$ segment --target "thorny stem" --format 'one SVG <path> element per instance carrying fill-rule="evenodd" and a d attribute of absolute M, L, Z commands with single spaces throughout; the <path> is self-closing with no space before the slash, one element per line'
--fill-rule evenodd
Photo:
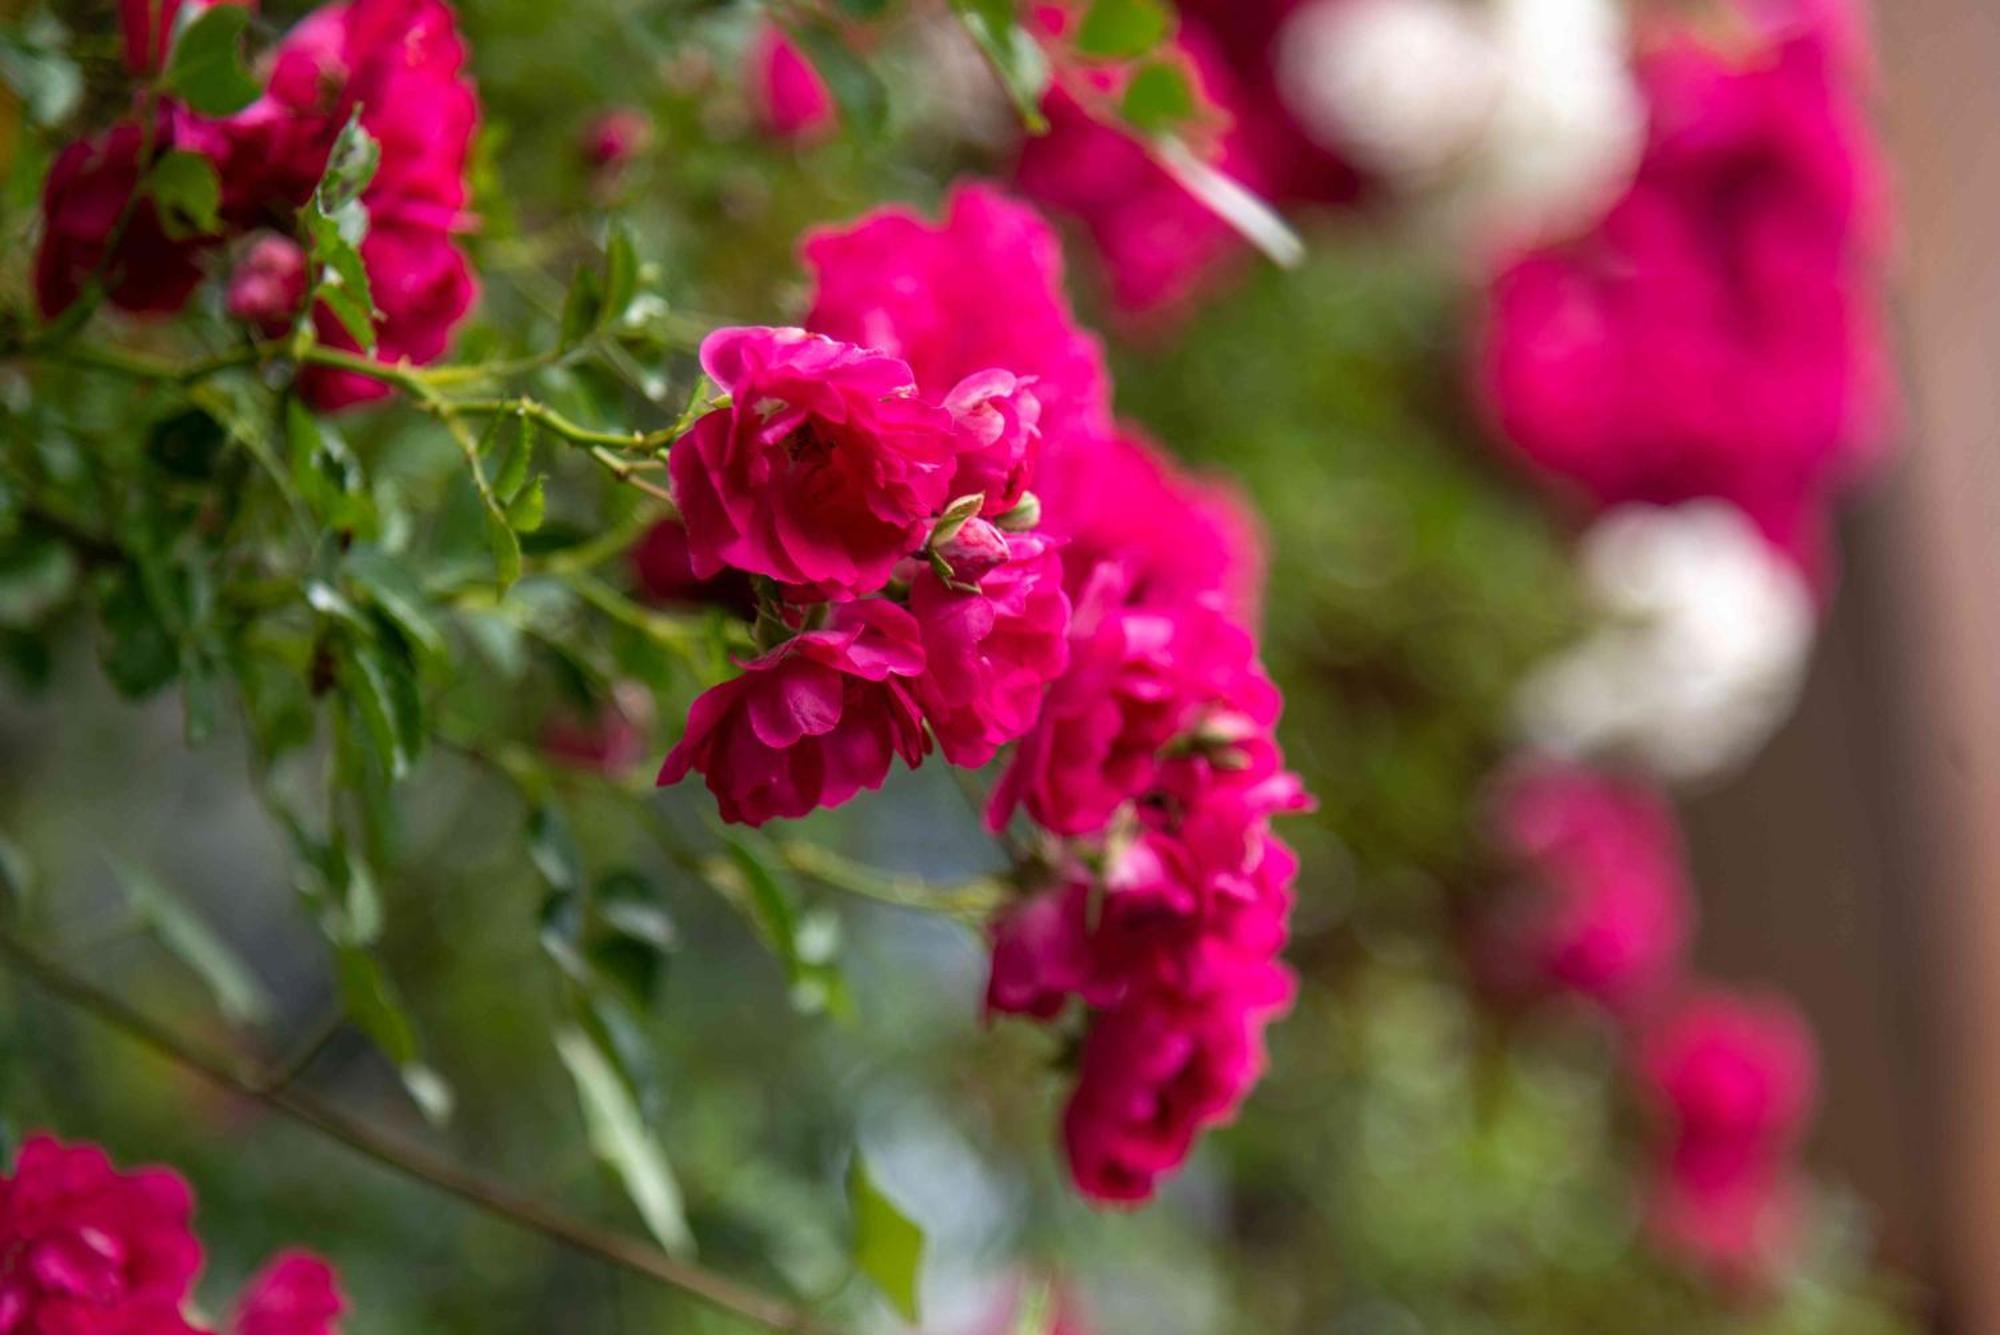
<path fill-rule="evenodd" d="M 201 1050 L 117 998 L 4 932 L 0 932 L 0 955 L 50 995 L 85 1012 L 133 1040 L 240 1097 L 260 1105 L 386 1167 L 453 1196 L 479 1210 L 681 1292 L 766 1329 L 800 1335 L 839 1335 L 838 1328 L 785 1300 L 769 1295 L 620 1233 L 605 1229 L 394 1137 L 306 1093 L 241 1073 L 222 1057 Z"/>
<path fill-rule="evenodd" d="M 30 358 L 108 372 L 133 379 L 186 386 L 228 370 L 289 360 L 366 377 L 404 391 L 419 408 L 451 426 L 465 416 L 516 416 L 584 449 L 617 480 L 670 507 L 673 501 L 667 489 L 636 475 L 642 469 L 654 465 L 700 414 L 727 401 L 720 398 L 696 405 L 670 426 L 652 431 L 610 431 L 582 426 L 551 406 L 529 397 L 455 398 L 442 393 L 443 387 L 500 376 L 536 365 L 538 358 L 499 366 L 445 366 L 426 368 L 380 362 L 365 356 L 317 344 L 294 347 L 290 340 L 269 340 L 201 359 L 177 362 L 134 350 L 88 344 L 24 342 L 0 343 L 0 357 Z"/>

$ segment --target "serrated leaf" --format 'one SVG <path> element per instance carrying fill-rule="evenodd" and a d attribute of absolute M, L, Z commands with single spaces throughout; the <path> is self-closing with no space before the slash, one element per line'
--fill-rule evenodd
<path fill-rule="evenodd" d="M 201 12 L 177 32 L 162 83 L 163 88 L 203 116 L 230 116 L 248 107 L 261 94 L 262 87 L 249 71 L 241 42 L 251 18 L 247 7 L 233 4 L 216 4 Z"/>
<path fill-rule="evenodd" d="M 1165 41 L 1172 28 L 1173 16 L 1168 7 L 1159 0 L 1093 0 L 1076 32 L 1075 47 L 1082 55 L 1106 59 L 1132 59 L 1151 53 Z"/>
<path fill-rule="evenodd" d="M 1051 72 L 1045 51 L 1021 23 L 1014 0 L 952 0 L 952 8 L 999 78 L 1027 130 L 1038 135 L 1048 128 L 1040 104 L 1050 84 Z"/>
<path fill-rule="evenodd" d="M 360 715 L 375 750 L 393 780 L 406 778 L 421 753 L 424 737 L 421 697 L 411 668 L 376 642 L 347 644 L 342 660 L 350 667 L 342 683 Z"/>
<path fill-rule="evenodd" d="M 271 1014 L 271 999 L 261 983 L 226 942 L 214 933 L 164 882 L 144 868 L 113 858 L 112 866 L 127 901 L 152 936 L 206 985 L 225 1017 L 237 1024 L 259 1023 Z"/>
<path fill-rule="evenodd" d="M 372 548 L 359 548 L 349 554 L 342 569 L 376 610 L 419 652 L 434 659 L 442 659 L 448 655 L 448 642 L 426 605 L 422 590 L 404 566 Z"/>
<path fill-rule="evenodd" d="M 527 481 L 537 445 L 536 427 L 524 417 L 512 418 L 515 429 L 512 433 L 501 432 L 498 438 L 509 442 L 491 484 L 495 496 L 503 506 L 510 504 L 519 494 Z"/>
<path fill-rule="evenodd" d="M 315 190 L 315 200 L 324 216 L 335 217 L 360 198 L 377 173 L 381 158 L 380 145 L 361 124 L 358 108 L 343 126 L 329 154 L 327 165 Z"/>
<path fill-rule="evenodd" d="M 592 1151 L 619 1179 L 652 1235 L 670 1253 L 684 1256 L 693 1253 L 694 1240 L 686 1220 L 680 1189 L 665 1153 L 645 1121 L 635 1099 L 610 1058 L 582 1029 L 573 1026 L 558 1030 L 553 1041 L 576 1087 Z"/>
<path fill-rule="evenodd" d="M 853 1255 L 857 1268 L 872 1281 L 902 1318 L 914 1324 L 920 1319 L 919 1285 L 925 1242 L 923 1230 L 875 1184 L 862 1155 L 857 1151 L 851 1162 L 846 1186 L 854 1225 Z"/>
<path fill-rule="evenodd" d="M 509 524 L 518 533 L 533 533 L 541 527 L 546 514 L 545 477 L 538 476 L 507 503 L 506 512 Z"/>
<path fill-rule="evenodd" d="M 511 587 L 521 577 L 522 557 L 518 536 L 504 513 L 488 509 L 485 513 L 484 523 L 487 541 L 495 563 L 497 584 L 503 592 Z"/>
<path fill-rule="evenodd" d="M 220 218 L 221 188 L 215 165 L 205 155 L 173 149 L 163 155 L 147 175 L 147 191 L 153 201 L 163 229 L 170 238 L 179 240 L 218 234 L 223 226 Z"/>

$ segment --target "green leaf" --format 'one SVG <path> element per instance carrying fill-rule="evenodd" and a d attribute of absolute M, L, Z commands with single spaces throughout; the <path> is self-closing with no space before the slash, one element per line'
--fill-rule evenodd
<path fill-rule="evenodd" d="M 320 276 L 315 288 L 315 299 L 326 304 L 364 351 L 373 352 L 376 345 L 375 310 L 367 272 L 358 250 L 359 238 L 352 237 L 352 226 L 311 206 L 305 211 L 312 258 L 319 267 Z M 365 212 L 357 201 L 342 211 L 346 217 L 361 216 L 365 235 Z"/>
<path fill-rule="evenodd" d="M 555 807 L 544 804 L 535 807 L 529 814 L 527 828 L 529 855 L 536 869 L 556 892 L 574 897 L 580 893 L 585 882 L 581 855 L 562 813 Z"/>
<path fill-rule="evenodd" d="M 919 1280 L 925 1246 L 924 1232 L 909 1216 L 877 1187 L 860 1152 L 852 1158 L 847 1183 L 848 1197 L 854 1225 L 854 1259 L 858 1269 L 876 1285 L 901 1317 L 912 1324 L 919 1320 Z"/>
<path fill-rule="evenodd" d="M 1200 105 L 1187 69 L 1179 60 L 1169 57 L 1147 62 L 1136 71 L 1128 85 L 1120 106 L 1121 118 L 1139 134 L 1150 137 L 1170 133 L 1193 118 Z"/>
<path fill-rule="evenodd" d="M 1174 17 L 1168 7 L 1159 0 L 1093 0 L 1076 33 L 1075 44 L 1078 51 L 1087 56 L 1108 59 L 1131 59 L 1146 55 L 1160 46 L 1170 33 Z"/>
<path fill-rule="evenodd" d="M 343 686 L 359 713 L 378 756 L 382 758 L 392 779 L 399 781 L 407 776 L 420 755 L 424 740 L 422 702 L 413 671 L 398 657 L 374 641 L 347 644 L 343 659 L 349 670 L 343 673 Z"/>
<path fill-rule="evenodd" d="M 380 144 L 362 127 L 358 108 L 351 115 L 339 134 L 330 152 L 327 165 L 315 190 L 315 201 L 323 214 L 332 217 L 339 215 L 351 204 L 357 202 L 378 171 L 381 158 Z"/>
<path fill-rule="evenodd" d="M 375 548 L 356 547 L 342 564 L 342 569 L 369 602 L 420 653 L 438 661 L 448 657 L 449 647 L 444 635 L 425 603 L 424 594 L 406 567 Z"/>
<path fill-rule="evenodd" d="M 77 585 L 78 565 L 71 548 L 63 543 L 26 534 L 0 544 L 0 627 L 30 628 L 70 598 Z"/>
<path fill-rule="evenodd" d="M 602 277 L 595 266 L 586 264 L 579 267 L 567 293 L 560 323 L 559 346 L 564 350 L 572 349 L 596 332 L 603 322 L 605 305 Z"/>
<path fill-rule="evenodd" d="M 166 472 L 189 481 L 205 482 L 214 477 L 217 464 L 224 453 L 230 437 L 228 429 L 211 414 L 200 408 L 190 408 L 153 424 L 148 433 L 147 452 L 152 462 Z"/>
<path fill-rule="evenodd" d="M 494 559 L 498 585 L 503 592 L 520 579 L 522 564 L 520 542 L 513 527 L 504 513 L 488 509 L 485 514 L 484 524 L 488 545 Z"/>
<path fill-rule="evenodd" d="M 635 1099 L 610 1058 L 582 1029 L 572 1026 L 556 1031 L 554 1042 L 575 1086 L 585 1119 L 588 1139 L 594 1153 L 619 1179 L 651 1233 L 667 1251 L 676 1255 L 690 1255 L 695 1244 L 686 1219 L 680 1190 L 663 1149 L 646 1124 Z"/>
<path fill-rule="evenodd" d="M 258 1023 L 271 1015 L 271 999 L 262 984 L 236 954 L 173 891 L 149 871 L 115 858 L 111 864 L 131 908 L 153 937 L 207 986 L 225 1017 L 237 1024 Z"/>
<path fill-rule="evenodd" d="M 509 524 L 518 533 L 533 533 L 541 527 L 546 514 L 545 477 L 537 476 L 530 484 L 507 503 L 506 512 Z"/>
<path fill-rule="evenodd" d="M 1049 86 L 1051 73 L 1047 56 L 1035 38 L 1020 24 L 1015 0 L 951 0 L 954 11 L 1000 79 L 1028 131 L 1038 134 L 1047 130 L 1047 122 L 1041 110 L 1041 101 Z"/>
<path fill-rule="evenodd" d="M 335 945 L 335 972 L 338 989 L 348 1016 L 397 1069 L 412 1100 L 432 1123 L 443 1124 L 451 1117 L 453 1099 L 449 1085 L 423 1061 L 416 1029 L 405 1009 L 396 987 L 373 955 L 359 946 Z"/>
<path fill-rule="evenodd" d="M 219 214 L 221 191 L 220 180 L 214 165 L 205 155 L 174 149 L 163 155 L 148 174 L 147 187 L 167 236 L 177 240 L 217 234 L 223 229 Z"/>
<path fill-rule="evenodd" d="M 793 24 L 789 29 L 816 71 L 820 74 L 840 109 L 842 125 L 863 138 L 879 137 L 887 120 L 888 96 L 883 83 L 870 64 L 855 54 L 836 27 L 822 22 Z"/>
<path fill-rule="evenodd" d="M 788 879 L 780 875 L 751 843 L 733 836 L 725 836 L 725 843 L 747 901 L 745 905 L 755 925 L 786 970 L 795 1007 L 807 1013 L 828 1012 L 844 1017 L 850 1008 L 845 982 L 835 958 L 838 942 L 838 920 L 827 914 L 802 914 Z"/>
<path fill-rule="evenodd" d="M 603 320 L 608 323 L 621 319 L 638 292 L 639 268 L 635 245 L 630 229 L 621 224 L 613 224 L 607 241 L 603 295 Z"/>
<path fill-rule="evenodd" d="M 181 28 L 175 40 L 163 80 L 164 89 L 204 116 L 229 116 L 246 108 L 261 94 L 261 86 L 249 71 L 242 48 L 242 38 L 251 19 L 248 7 L 220 3 L 210 7 Z"/>
<path fill-rule="evenodd" d="M 487 453 L 493 441 L 505 439 L 509 442 L 491 483 L 493 492 L 503 506 L 511 502 L 526 483 L 537 445 L 537 434 L 534 425 L 523 416 L 497 418 L 481 444 L 481 454 Z M 510 435 L 504 428 L 510 424 L 515 428 Z"/>
<path fill-rule="evenodd" d="M 100 573 L 97 582 L 97 605 L 104 633 L 101 656 L 108 677 L 119 692 L 129 698 L 142 698 L 163 687 L 178 675 L 181 660 L 177 643 L 159 616 L 137 569 L 121 566 Z"/>

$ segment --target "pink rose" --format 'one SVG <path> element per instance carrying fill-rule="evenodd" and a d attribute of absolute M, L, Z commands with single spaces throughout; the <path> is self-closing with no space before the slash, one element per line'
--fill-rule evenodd
<path fill-rule="evenodd" d="M 306 254 L 294 240 L 274 233 L 263 233 L 252 243 L 230 276 L 225 306 L 231 316 L 264 328 L 282 328 L 298 314 L 306 294 L 309 276 Z"/>
<path fill-rule="evenodd" d="M 920 548 L 947 495 L 957 448 L 948 414 L 919 400 L 904 362 L 798 329 L 738 328 L 716 331 L 702 343 L 702 365 L 732 401 L 700 419 L 669 455 L 672 488 L 688 531 L 693 572 L 705 580 L 730 567 L 779 580 L 804 597 L 852 598 L 882 589 L 898 561 Z"/>
<path fill-rule="evenodd" d="M 1796 1141 L 1813 1109 L 1818 1063 L 1810 1029 L 1793 1004 L 1777 996 L 1738 996 L 1718 991 L 1696 996 L 1651 1029 L 1642 1039 L 1638 1059 L 1642 1087 L 1656 1115 L 1677 1142 L 1776 1149 Z"/>
<path fill-rule="evenodd" d="M 128 121 L 94 137 L 71 142 L 57 156 L 45 180 L 42 199 L 43 231 L 34 274 L 37 303 L 44 317 L 53 318 L 77 302 L 94 275 L 102 278 L 106 297 L 115 305 L 134 314 L 164 316 L 179 312 L 203 277 L 201 261 L 216 239 L 209 237 L 170 238 L 151 200 L 142 200 L 134 208 L 114 253 L 106 255 L 111 238 L 139 181 L 142 128 Z M 169 118 L 163 117 L 163 152 L 176 147 Z"/>
<path fill-rule="evenodd" d="M 183 1335 L 188 1329 L 178 1314 L 201 1263 L 201 1248 L 190 1230 L 191 1194 L 182 1178 L 158 1168 L 120 1173 L 96 1146 L 66 1146 L 47 1136 L 33 1136 L 23 1145 L 11 1175 L 0 1176 L 0 1330 L 31 1335 L 55 1335 L 59 1332 L 110 1332 L 114 1335 Z"/>
<path fill-rule="evenodd" d="M 226 149 L 223 171 L 225 211 L 240 227 L 270 221 L 286 226 L 319 181 L 340 128 L 358 106 L 362 125 L 381 145 L 380 166 L 362 196 L 370 226 L 360 250 L 378 312 L 376 360 L 423 364 L 437 359 L 476 298 L 476 280 L 453 234 L 464 225 L 470 148 L 479 118 L 478 99 L 464 71 L 466 52 L 450 8 L 441 0 L 353 0 L 317 10 L 289 32 L 275 53 L 267 94 L 251 107 L 214 128 Z M 389 387 L 369 378 L 314 366 L 300 376 L 302 393 L 317 409 L 330 410 L 385 397 Z M 314 314 L 321 342 L 356 352 L 359 345 L 324 306 Z"/>
<path fill-rule="evenodd" d="M 1149 439 L 1130 426 L 1081 447 L 1048 452 L 1033 483 L 1043 506 L 1044 528 L 1064 542 L 1064 560 L 1072 596 L 1077 596 L 1098 564 L 1114 560 L 1127 572 L 1134 602 L 1171 603 L 1219 592 L 1231 614 L 1246 625 L 1258 620 L 1267 563 L 1264 534 L 1251 506 L 1232 484 L 1192 475 L 1175 464 Z"/>
<path fill-rule="evenodd" d="M 1478 962 L 1489 979 L 1507 992 L 1568 990 L 1628 1016 L 1679 981 L 1695 912 L 1673 816 L 1664 799 L 1651 789 L 1575 767 L 1551 766 L 1526 771 L 1506 781 L 1499 798 L 1497 839 L 1524 882 L 1490 920 L 1476 946 Z"/>
<path fill-rule="evenodd" d="M 807 141 L 824 137 L 838 125 L 838 108 L 823 77 L 777 24 L 766 22 L 759 27 L 749 47 L 747 77 L 752 105 L 759 127 L 768 135 L 780 140 Z"/>
<path fill-rule="evenodd" d="M 953 498 L 980 493 L 986 498 L 980 513 L 999 517 L 1019 504 L 1035 479 L 1040 453 L 1040 405 L 1027 380 L 1005 370 L 993 369 L 969 375 L 945 396 L 944 403 L 959 431 L 959 457 L 948 491 Z"/>
<path fill-rule="evenodd" d="M 1489 292 L 1477 384 L 1496 429 L 1530 464 L 1597 505 L 1718 497 L 1736 503 L 1777 543 L 1813 565 L 1828 496 L 1883 442 L 1897 412 L 1875 279 L 1882 248 L 1885 186 L 1839 33 L 1800 21 L 1765 30 L 1753 51 L 1723 50 L 1691 31 L 1670 32 L 1640 63 L 1641 80 L 1652 107 L 1649 143 L 1635 183 L 1592 233 L 1515 259 L 1501 268 Z"/>
<path fill-rule="evenodd" d="M 1060 562 L 1049 541 L 1031 533 L 1003 536 L 1004 561 L 975 576 L 963 561 L 953 562 L 959 581 L 976 583 L 976 593 L 949 587 L 928 567 L 919 568 L 911 583 L 909 606 L 922 631 L 927 666 L 914 692 L 947 760 L 956 765 L 978 767 L 990 761 L 1001 746 L 1023 735 L 1035 723 L 1047 685 L 1067 667 L 1069 603 L 1062 589 Z"/>
<path fill-rule="evenodd" d="M 998 829 L 1019 806 L 1045 828 L 1059 834 L 1084 835 L 1103 829 L 1121 806 L 1161 781 L 1163 750 L 1214 715 L 1267 728 L 1278 717 L 1279 698 L 1257 662 L 1254 642 L 1211 598 L 1164 606 L 1135 606 L 1128 601 L 1129 578 L 1114 562 L 1099 566 L 1074 605 L 1069 670 L 1051 688 L 1035 728 L 1026 735 L 994 792 L 988 821 Z"/>
<path fill-rule="evenodd" d="M 1071 439 L 1092 440 L 1110 430 L 1110 383 L 1100 342 L 1078 326 L 1064 293 L 1062 254 L 1058 239 L 1037 212 L 988 186 L 964 185 L 954 189 L 937 224 L 903 208 L 882 208 L 843 228 L 822 228 L 807 234 L 801 256 L 815 283 L 807 327 L 905 360 L 925 398 L 938 404 L 967 377 L 1000 367 L 1033 384 L 1042 436 L 1052 450 Z"/>
<path fill-rule="evenodd" d="M 1272 964 L 1244 972 L 1233 991 L 1195 1008 L 1149 993 L 1096 1017 L 1082 1048 L 1077 1085 L 1063 1113 L 1063 1136 L 1072 1177 L 1085 1196 L 1103 1203 L 1130 1204 L 1149 1199 L 1161 1178 L 1185 1161 L 1201 1130 L 1231 1120 L 1265 1065 L 1263 1030 L 1270 1015 L 1289 1006 L 1294 984 L 1283 967 Z"/>
<path fill-rule="evenodd" d="M 917 621 L 892 602 L 873 600 L 835 606 L 824 629 L 804 633 L 746 665 L 743 675 L 708 690 L 693 703 L 684 737 L 668 754 L 658 780 L 663 787 L 679 782 L 692 770 L 702 773 L 725 821 L 759 826 L 775 817 L 798 818 L 817 808 L 839 806 L 861 790 L 879 788 L 897 754 L 915 768 L 929 746 L 909 685 L 925 668 Z"/>
<path fill-rule="evenodd" d="M 253 1277 L 240 1300 L 230 1327 L 231 1335 L 333 1335 L 346 1306 L 333 1269 L 323 1260 L 307 1252 L 283 1252 Z"/>

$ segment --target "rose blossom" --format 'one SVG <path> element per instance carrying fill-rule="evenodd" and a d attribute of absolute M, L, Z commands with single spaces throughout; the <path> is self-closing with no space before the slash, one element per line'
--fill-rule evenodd
<path fill-rule="evenodd" d="M 749 578 L 740 571 L 726 570 L 707 580 L 694 575 L 686 528 L 678 518 L 664 518 L 652 524 L 628 553 L 632 572 L 641 596 L 648 602 L 681 607 L 716 606 L 749 620 L 755 615 L 756 599 Z"/>
<path fill-rule="evenodd" d="M 702 343 L 701 365 L 732 402 L 703 416 L 669 454 L 671 484 L 688 532 L 692 568 L 699 578 L 712 578 L 726 566 L 777 579 L 804 596 L 855 597 L 883 588 L 897 562 L 921 546 L 932 519 L 945 503 L 957 446 L 948 414 L 918 399 L 907 366 L 894 358 L 797 329 L 750 328 L 719 329 Z"/>
<path fill-rule="evenodd" d="M 1129 600 L 1130 578 L 1115 562 L 1100 565 L 1074 604 L 1069 671 L 1053 685 L 1034 729 L 1025 737 L 995 791 L 987 819 L 997 829 L 1021 806 L 1041 826 L 1059 834 L 1084 835 L 1103 829 L 1121 806 L 1160 780 L 1163 748 L 1216 713 L 1268 728 L 1280 710 L 1277 693 L 1257 662 L 1254 641 L 1211 597 L 1163 606 L 1134 606 Z"/>
<path fill-rule="evenodd" d="M 759 127 L 772 138 L 802 142 L 824 137 L 838 125 L 838 108 L 824 78 L 777 24 L 766 22 L 759 26 L 748 51 L 747 77 L 752 104 Z"/>
<path fill-rule="evenodd" d="M 612 108 L 601 113 L 590 122 L 579 139 L 579 151 L 585 163 L 598 173 L 615 173 L 649 146 L 653 137 L 652 119 L 642 109 L 627 106 Z"/>
<path fill-rule="evenodd" d="M 231 1335 L 332 1335 L 347 1305 L 339 1289 L 336 1274 L 325 1261 L 307 1252 L 283 1252 L 253 1277 L 240 1299 L 230 1328 Z"/>
<path fill-rule="evenodd" d="M 1069 602 L 1062 589 L 1061 564 L 1049 540 L 1034 534 L 1002 535 L 976 519 L 980 529 L 1001 538 L 1002 561 L 973 578 L 962 562 L 953 564 L 958 583 L 972 582 L 973 589 L 948 587 L 929 567 L 919 568 L 911 582 L 909 608 L 921 627 L 926 659 L 925 672 L 915 685 L 915 694 L 948 762 L 974 768 L 990 762 L 1000 746 L 1024 734 L 1035 722 L 1048 683 L 1062 673 L 1068 662 Z"/>
<path fill-rule="evenodd" d="M 1693 997 L 1641 1037 L 1637 1067 L 1642 1093 L 1661 1132 L 1647 1205 L 1647 1226 L 1663 1249 L 1731 1285 L 1761 1283 L 1783 1263 L 1795 1238 L 1799 1191 L 1794 1152 L 1815 1103 L 1816 1057 L 1810 1032 L 1796 1009 L 1782 999 L 1710 992 Z"/>
<path fill-rule="evenodd" d="M 172 1172 L 154 1167 L 121 1174 L 95 1146 L 68 1146 L 40 1134 L 23 1144 L 11 1175 L 0 1176 L 0 1330 L 31 1335 L 102 1331 L 135 1335 L 177 1335 L 188 1330 L 178 1314 L 201 1263 L 201 1249 L 190 1229 L 192 1199 L 186 1183 Z"/>
<path fill-rule="evenodd" d="M 746 665 L 742 675 L 705 692 L 693 704 L 684 736 L 669 753 L 658 778 L 662 787 L 677 783 L 691 771 L 701 771 L 725 821 L 759 826 L 775 817 L 798 818 L 819 807 L 839 806 L 864 788 L 879 788 L 897 754 L 915 768 L 929 746 L 909 686 L 925 667 L 918 622 L 900 607 L 881 599 L 835 605 L 824 629 L 803 633 Z"/>
<path fill-rule="evenodd" d="M 959 432 L 959 456 L 949 489 L 951 497 L 983 494 L 982 515 L 997 516 L 1018 506 L 1036 475 L 1040 453 L 1040 404 L 1028 380 L 1005 370 L 993 369 L 969 375 L 945 396 L 944 404 Z"/>
<path fill-rule="evenodd" d="M 800 251 L 815 286 L 806 325 L 815 331 L 888 353 L 907 362 L 924 397 L 938 403 L 967 377 L 1000 367 L 1031 383 L 1047 450 L 1068 449 L 1070 440 L 1092 442 L 1110 430 L 1110 383 L 1100 342 L 1078 326 L 1063 290 L 1063 266 L 1060 242 L 1035 210 L 986 185 L 961 185 L 952 191 L 936 224 L 900 206 L 879 209 L 844 227 L 809 232 Z"/>
<path fill-rule="evenodd" d="M 43 229 L 34 275 L 37 304 L 44 317 L 54 318 L 79 300 L 93 275 L 103 278 L 106 298 L 120 308 L 141 315 L 170 315 L 181 309 L 203 277 L 201 261 L 216 239 L 209 237 L 170 237 L 150 198 L 132 206 L 114 252 L 106 251 L 138 183 L 144 134 L 140 126 L 124 122 L 99 135 L 70 143 L 58 154 L 45 180 L 42 199 Z M 170 118 L 162 116 L 163 152 L 177 147 Z"/>
<path fill-rule="evenodd" d="M 1810 567 L 1819 559 L 1826 498 L 1886 436 L 1896 412 L 1873 273 L 1880 256 L 1884 189 L 1880 167 L 1838 35 L 1802 18 L 1781 29 L 1744 27 L 1751 50 L 1723 49 L 1691 31 L 1667 30 L 1640 62 L 1640 83 L 1650 105 L 1650 131 L 1637 179 L 1594 230 L 1574 241 L 1521 255 L 1503 267 L 1491 285 L 1476 377 L 1496 430 L 1533 466 L 1599 505 L 1717 497 L 1741 507 L 1771 539 Z"/>
<path fill-rule="evenodd" d="M 376 360 L 421 364 L 436 360 L 476 297 L 476 282 L 453 233 L 464 224 L 470 151 L 479 116 L 478 99 L 464 71 L 467 50 L 444 0 L 352 0 L 317 10 L 289 32 L 276 51 L 267 93 L 249 108 L 215 127 L 226 153 L 222 163 L 225 214 L 238 226 L 288 222 L 319 181 L 340 128 L 358 107 L 363 128 L 380 144 L 380 166 L 361 198 L 370 223 L 359 249 L 378 314 Z M 372 378 L 322 367 L 304 368 L 300 391 L 317 409 L 330 410 L 385 397 L 390 388 Z M 324 305 L 314 313 L 318 338 L 329 346 L 359 352 L 357 342 Z"/>
<path fill-rule="evenodd" d="M 1506 991 L 1566 990 L 1589 998 L 1615 1011 L 1629 1012 L 1678 980 L 1695 913 L 1672 813 L 1661 796 L 1647 787 L 1576 767 L 1546 766 L 1513 776 L 1504 783 L 1498 803 L 1496 840 L 1524 882 L 1489 921 L 1476 948 L 1478 962 L 1491 980 Z"/>
<path fill-rule="evenodd" d="M 1200 1130 L 1231 1119 L 1266 1065 L 1263 1030 L 1270 1016 L 1289 1005 L 1293 988 L 1289 973 L 1273 963 L 1244 971 L 1233 990 L 1191 1006 L 1165 995 L 1146 994 L 1096 1017 L 1082 1047 L 1077 1084 L 1063 1114 L 1063 1138 L 1073 1178 L 1084 1195 L 1105 1203 L 1138 1203 L 1153 1195 L 1159 1179 L 1185 1161 Z"/>

